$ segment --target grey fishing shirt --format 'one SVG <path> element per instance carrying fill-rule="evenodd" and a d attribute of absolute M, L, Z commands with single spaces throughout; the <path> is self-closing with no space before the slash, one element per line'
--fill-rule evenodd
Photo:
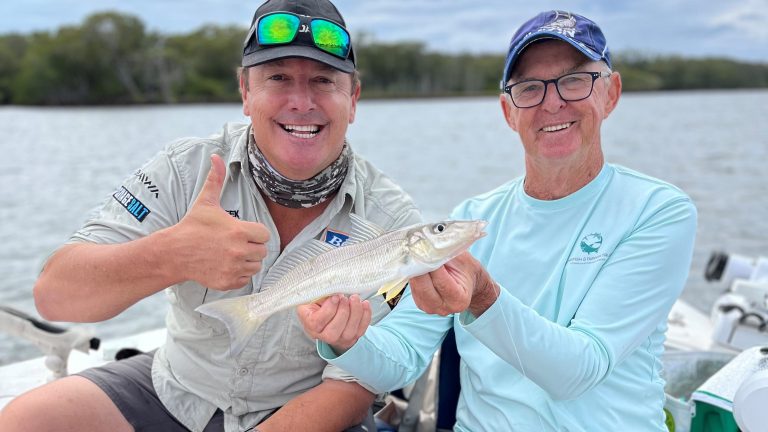
<path fill-rule="evenodd" d="M 351 381 L 353 377 L 336 367 L 329 365 L 317 355 L 314 342 L 305 335 L 294 309 L 274 314 L 255 333 L 242 353 L 234 357 L 229 354 L 229 336 L 223 323 L 194 311 L 199 305 L 221 299 L 258 292 L 263 278 L 280 259 L 310 239 L 319 239 L 337 246 L 344 244 L 352 231 L 350 212 L 387 231 L 420 222 L 420 213 L 408 195 L 368 162 L 356 155 L 352 158 L 347 175 L 338 193 L 323 213 L 306 227 L 280 252 L 280 240 L 274 223 L 248 169 L 247 143 L 251 127 L 243 124 L 227 124 L 221 133 L 205 138 L 182 139 L 170 144 L 125 181 L 72 237 L 70 242 L 119 243 L 134 240 L 175 224 L 185 215 L 201 190 L 210 168 L 210 154 L 219 153 L 226 163 L 227 171 L 221 195 L 221 207 L 236 219 L 263 223 L 271 233 L 261 271 L 242 289 L 223 292 L 209 289 L 191 280 L 165 289 L 171 307 L 166 318 L 168 339 L 155 355 L 152 371 L 154 387 L 165 406 L 180 422 L 193 431 L 202 431 L 218 407 L 225 413 L 225 431 L 241 430 L 252 426 L 293 398 L 317 385 L 325 378 Z M 380 319 L 390 311 L 385 302 L 372 301 L 374 322 Z"/>

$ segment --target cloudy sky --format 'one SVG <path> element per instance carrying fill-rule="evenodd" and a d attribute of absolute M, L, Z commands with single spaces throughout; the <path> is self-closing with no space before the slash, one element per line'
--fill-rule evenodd
<path fill-rule="evenodd" d="M 415 40 L 424 42 L 430 49 L 447 52 L 499 53 L 504 51 L 516 26 L 543 9 L 565 9 L 588 16 L 602 26 L 613 52 L 632 50 L 650 54 L 677 54 L 690 57 L 718 56 L 750 61 L 768 63 L 768 0 L 535 0 L 335 0 L 353 34 L 364 31 L 379 41 Z M 255 9 L 262 0 L 248 2 L 229 0 L 7 0 L 0 3 L 0 34 L 15 32 L 26 33 L 37 30 L 54 30 L 63 24 L 80 24 L 87 15 L 99 11 L 112 10 L 137 15 L 149 29 L 166 33 L 186 33 L 206 23 L 248 25 Z"/>

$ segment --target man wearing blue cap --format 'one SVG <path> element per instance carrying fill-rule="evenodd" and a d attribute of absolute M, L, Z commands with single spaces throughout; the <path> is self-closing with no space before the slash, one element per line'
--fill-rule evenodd
<path fill-rule="evenodd" d="M 221 132 L 204 139 L 190 138 L 172 143 L 126 180 L 81 229 L 47 261 L 34 290 L 40 315 L 52 320 L 97 321 L 110 318 L 145 297 L 164 290 L 171 305 L 166 319 L 168 339 L 159 349 L 61 379 L 16 398 L 0 415 L 0 430 L 114 431 L 241 431 L 258 424 L 259 431 L 373 431 L 372 417 L 366 430 L 362 424 L 375 396 L 347 373 L 318 357 L 314 340 L 307 338 L 293 310 L 275 313 L 252 336 L 241 354 L 230 353 L 230 339 L 224 324 L 194 311 L 200 304 L 259 292 L 267 272 L 284 262 L 283 257 L 316 238 L 338 247 L 372 225 L 386 231 L 417 223 L 421 218 L 413 202 L 398 186 L 354 152 L 344 137 L 353 120 L 360 91 L 350 35 L 338 10 L 327 0 L 268 0 L 257 9 L 244 44 L 240 85 L 244 112 L 251 120 L 246 124 L 227 124 Z M 376 321 L 390 311 L 386 303 L 378 302 L 365 312 Z"/>
<path fill-rule="evenodd" d="M 357 301 L 346 304 L 342 315 L 334 302 L 301 307 L 299 311 L 306 330 L 322 341 L 318 346 L 321 355 L 381 392 L 401 387 L 421 376 L 448 330 L 454 328 L 459 355 L 461 388 L 455 431 L 664 431 L 664 383 L 660 375 L 666 317 L 684 285 L 690 263 L 696 226 L 696 210 L 690 199 L 673 185 L 604 161 L 599 126 L 616 107 L 621 91 L 621 76 L 611 69 L 611 59 L 602 30 L 591 20 L 569 12 L 553 11 L 539 14 L 524 24 L 512 38 L 503 72 L 500 101 L 507 123 L 520 137 L 525 150 L 526 175 L 459 205 L 451 216 L 457 219 L 487 219 L 489 232 L 465 253 L 430 274 L 412 279 L 410 287 L 393 313 L 363 334 L 355 329 L 362 307 Z"/>

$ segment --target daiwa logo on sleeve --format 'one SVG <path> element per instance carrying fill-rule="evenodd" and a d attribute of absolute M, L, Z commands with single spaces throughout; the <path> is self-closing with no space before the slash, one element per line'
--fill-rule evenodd
<path fill-rule="evenodd" d="M 152 182 L 146 173 L 142 172 L 139 168 L 134 174 L 145 187 L 157 198 L 159 197 L 159 188 L 155 185 Z"/>
<path fill-rule="evenodd" d="M 125 187 L 122 187 L 113 194 L 113 198 L 118 202 L 133 216 L 141 223 L 151 211 L 140 201 L 128 191 Z"/>

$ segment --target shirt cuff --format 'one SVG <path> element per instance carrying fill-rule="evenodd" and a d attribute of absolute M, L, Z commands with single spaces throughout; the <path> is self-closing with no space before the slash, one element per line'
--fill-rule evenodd
<path fill-rule="evenodd" d="M 362 344 L 360 340 L 342 355 L 337 355 L 327 343 L 317 340 L 317 350 L 320 357 L 330 363 L 323 372 L 322 379 L 331 379 L 348 382 L 355 382 L 373 394 L 380 394 L 377 390 L 371 386 L 363 382 L 358 378 L 342 369 L 344 362 L 354 357 L 354 355 L 347 355 Z M 335 364 L 337 360 L 341 365 Z"/>
<path fill-rule="evenodd" d="M 494 303 L 479 317 L 475 317 L 468 309 L 459 314 L 459 322 L 463 327 L 469 331 L 476 328 L 485 326 L 489 322 L 495 319 L 495 317 L 501 313 L 503 309 L 502 304 L 508 301 L 506 297 L 511 295 L 501 286 L 499 286 L 499 294 Z"/>

